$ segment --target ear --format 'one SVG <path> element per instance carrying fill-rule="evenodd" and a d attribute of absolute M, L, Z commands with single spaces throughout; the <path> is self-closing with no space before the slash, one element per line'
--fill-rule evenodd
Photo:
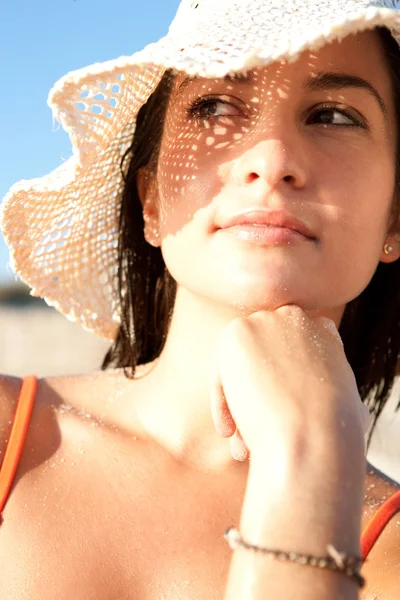
<path fill-rule="evenodd" d="M 143 209 L 144 231 L 144 237 L 148 243 L 155 247 L 160 247 L 159 234 L 159 223 L 158 200 L 157 186 L 154 177 L 147 168 L 140 168 L 138 171 L 136 180 L 138 193 Z"/>

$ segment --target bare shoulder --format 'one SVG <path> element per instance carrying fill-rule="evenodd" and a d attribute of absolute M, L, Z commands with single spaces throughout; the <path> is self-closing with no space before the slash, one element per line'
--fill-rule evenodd
<path fill-rule="evenodd" d="M 21 459 L 21 464 L 26 463 L 26 456 L 34 454 L 38 458 L 37 454 L 48 453 L 58 445 L 59 439 L 59 430 L 57 420 L 58 408 L 64 404 L 64 397 L 58 393 L 58 389 L 62 392 L 68 390 L 70 386 L 68 378 L 54 378 L 54 382 L 50 379 L 39 379 L 31 418 Z M 22 378 L 0 375 L 0 457 L 4 455 L 14 420 L 22 383 Z M 41 459 L 46 458 L 41 455 Z"/>
<path fill-rule="evenodd" d="M 43 485 L 48 481 L 54 483 L 54 479 L 61 471 L 63 457 L 67 454 L 72 455 L 77 447 L 89 446 L 96 438 L 98 444 L 99 430 L 118 431 L 118 407 L 127 404 L 123 401 L 128 393 L 132 396 L 128 381 L 120 371 L 102 371 L 86 375 L 51 377 L 39 379 L 32 413 L 24 446 L 11 492 L 12 504 L 29 492 L 29 486 Z M 0 463 L 5 451 L 11 430 L 23 380 L 15 377 L 0 376 Z M 48 465 L 55 465 L 51 473 Z"/>
<path fill-rule="evenodd" d="M 400 489 L 400 484 L 372 465 L 368 463 L 367 475 L 365 485 L 365 496 L 366 506 L 369 506 L 373 514 L 374 510 L 378 509 L 381 504 L 383 504 L 388 497 Z"/>
<path fill-rule="evenodd" d="M 104 372 L 100 371 L 87 375 L 66 376 L 50 377 L 39 379 L 27 439 L 31 437 L 34 432 L 40 430 L 41 434 L 51 425 L 49 419 L 51 415 L 57 421 L 59 415 L 70 413 L 77 416 L 86 417 L 90 411 L 95 419 L 97 412 L 103 412 L 103 400 L 115 396 L 115 382 L 124 381 L 118 371 Z M 20 377 L 0 375 L 0 452 L 3 453 L 12 425 L 23 381 Z"/>
<path fill-rule="evenodd" d="M 18 468 L 4 511 L 0 529 L 1 597 L 50 598 L 47 582 L 56 580 L 67 599 L 81 586 L 81 597 L 92 597 L 95 588 L 98 592 L 97 597 L 121 597 L 119 585 L 125 575 L 120 558 L 127 545 L 126 539 L 127 521 L 131 524 L 132 508 L 142 496 L 144 511 L 148 505 L 149 490 L 147 477 L 149 461 L 140 436 L 130 436 L 135 427 L 134 409 L 137 385 L 120 372 L 106 371 L 86 375 L 55 377 L 39 379 L 32 415 Z M 0 382 L 0 413 L 1 443 L 4 450 L 14 416 L 22 381 L 15 378 L 1 377 Z M 132 536 L 129 554 L 134 553 L 135 541 Z M 79 586 L 71 592 L 71 582 L 79 581 Z M 99 579 L 99 573 L 104 573 L 104 579 Z"/>
<path fill-rule="evenodd" d="M 120 399 L 126 395 L 133 386 L 124 375 L 122 370 L 116 369 L 107 371 L 98 371 L 88 374 L 55 376 L 38 379 L 38 383 L 33 412 L 29 430 L 29 435 L 38 428 L 43 432 L 43 427 L 51 413 L 57 421 L 60 415 L 70 414 L 79 417 L 84 421 L 92 418 L 95 420 L 111 418 L 116 405 Z M 0 375 L 0 451 L 8 437 L 13 421 L 18 400 L 22 385 L 22 378 Z"/>
<path fill-rule="evenodd" d="M 367 583 L 360 600 L 398 600 L 399 596 L 400 566 L 400 511 L 391 518 L 369 554 L 362 571 Z M 385 502 L 389 498 L 400 490 L 399 484 L 374 467 L 370 466 L 367 473 L 365 492 L 365 512 L 363 522 L 363 527 L 369 521 Z"/>

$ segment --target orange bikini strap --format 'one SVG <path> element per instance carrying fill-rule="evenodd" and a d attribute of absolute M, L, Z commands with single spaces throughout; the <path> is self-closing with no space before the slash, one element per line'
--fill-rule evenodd
<path fill-rule="evenodd" d="M 0 517 L 6 503 L 10 490 L 12 486 L 23 448 L 29 424 L 33 406 L 37 387 L 37 380 L 36 376 L 26 376 L 24 378 L 19 396 L 13 424 L 0 472 Z"/>
<path fill-rule="evenodd" d="M 365 559 L 380 535 L 390 520 L 400 509 L 400 490 L 391 495 L 376 512 L 367 525 L 362 533 L 361 548 L 362 558 Z"/>

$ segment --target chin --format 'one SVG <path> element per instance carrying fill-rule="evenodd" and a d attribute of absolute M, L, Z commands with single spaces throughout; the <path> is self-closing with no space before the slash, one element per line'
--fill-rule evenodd
<path fill-rule="evenodd" d="M 310 294 L 310 290 L 314 287 L 311 281 L 308 281 L 301 273 L 299 269 L 286 271 L 283 269 L 263 269 L 262 271 L 255 272 L 245 271 L 230 273 L 227 277 L 221 278 L 220 283 L 222 289 L 229 290 L 229 296 L 237 298 L 239 302 L 246 303 L 253 301 L 257 305 L 264 305 L 280 306 L 284 304 L 300 301 L 304 302 Z"/>
<path fill-rule="evenodd" d="M 271 311 L 288 304 L 294 304 L 299 306 L 304 309 L 312 304 L 306 294 L 292 291 L 287 287 L 281 287 L 277 288 L 269 286 L 253 286 L 239 287 L 232 287 L 226 286 L 224 290 L 224 302 L 229 304 L 236 309 L 238 308 L 245 313 L 251 313 L 262 310 L 267 310 Z"/>

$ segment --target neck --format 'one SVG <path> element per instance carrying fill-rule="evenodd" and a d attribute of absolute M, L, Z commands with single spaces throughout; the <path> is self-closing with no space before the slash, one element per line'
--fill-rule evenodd
<path fill-rule="evenodd" d="M 241 464 L 234 460 L 230 453 L 228 440 L 220 437 L 215 430 L 211 416 L 210 395 L 211 367 L 218 336 L 222 329 L 239 312 L 229 311 L 224 307 L 220 308 L 182 288 L 178 288 L 175 305 L 166 343 L 160 356 L 143 382 L 146 388 L 146 396 L 140 404 L 141 419 L 146 430 L 154 438 L 180 461 L 209 469 L 219 469 L 231 465 L 237 468 Z"/>
<path fill-rule="evenodd" d="M 211 417 L 210 391 L 211 387 L 213 360 L 219 335 L 228 322 L 244 313 L 237 308 L 217 305 L 178 286 L 177 294 L 166 343 L 161 354 L 142 381 L 144 387 L 138 405 L 141 421 L 146 432 L 175 457 L 179 462 L 194 465 L 211 470 L 225 469 L 231 466 L 236 470 L 248 462 L 239 463 L 232 458 L 228 439 L 218 436 Z M 341 315 L 335 309 L 324 313 L 339 324 Z"/>

